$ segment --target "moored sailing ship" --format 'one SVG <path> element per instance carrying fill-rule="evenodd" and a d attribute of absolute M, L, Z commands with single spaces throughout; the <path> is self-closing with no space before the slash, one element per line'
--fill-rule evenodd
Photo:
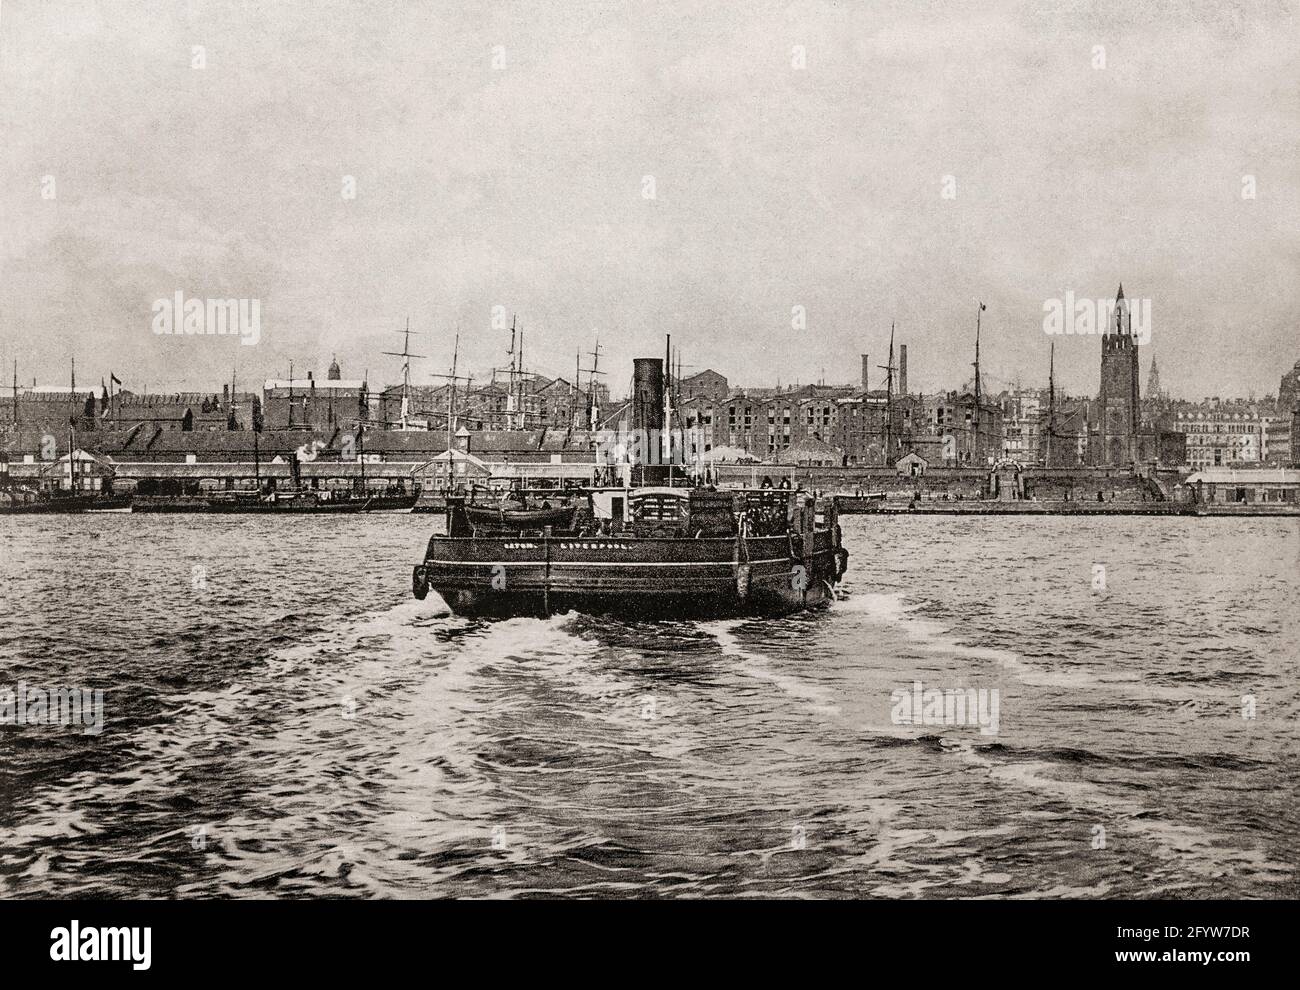
<path fill-rule="evenodd" d="M 0 514 L 73 514 L 103 512 L 128 512 L 131 506 L 131 496 L 106 493 L 85 494 L 57 492 L 7 491 L 0 493 Z"/>

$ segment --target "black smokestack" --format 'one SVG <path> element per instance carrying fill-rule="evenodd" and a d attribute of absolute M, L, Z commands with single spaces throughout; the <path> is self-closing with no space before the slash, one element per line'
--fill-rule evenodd
<path fill-rule="evenodd" d="M 862 378 L 861 385 L 864 392 L 869 389 L 869 355 L 861 354 L 862 368 Z"/>
<path fill-rule="evenodd" d="M 633 406 L 633 421 L 632 425 L 634 430 L 661 430 L 663 426 L 664 377 L 663 368 L 663 360 L 659 358 L 635 358 L 634 363 Z"/>
<path fill-rule="evenodd" d="M 899 383 L 899 395 L 907 395 L 907 345 L 903 343 L 900 348 Z"/>
<path fill-rule="evenodd" d="M 667 481 L 667 466 L 661 464 L 660 447 L 662 431 L 664 426 L 664 363 L 662 358 L 635 358 L 634 363 L 633 398 L 633 415 L 632 426 L 638 447 L 638 460 L 633 469 L 634 480 L 647 485 L 662 485 Z"/>

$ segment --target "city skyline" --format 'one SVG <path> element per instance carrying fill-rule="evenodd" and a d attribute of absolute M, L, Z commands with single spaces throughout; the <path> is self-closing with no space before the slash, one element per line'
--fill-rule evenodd
<path fill-rule="evenodd" d="M 180 387 L 282 376 L 290 363 L 323 368 L 331 354 L 360 374 L 411 318 L 429 374 L 445 372 L 459 327 L 463 367 L 504 367 L 510 332 L 490 327 L 495 307 L 520 318 L 534 368 L 564 378 L 599 336 L 611 387 L 671 332 L 691 371 L 713 366 L 754 385 L 829 380 L 859 353 L 884 354 L 891 322 L 910 343 L 917 388 L 956 387 L 968 374 L 977 302 L 986 302 L 982 342 L 985 373 L 1008 382 L 1043 380 L 1053 339 L 1059 387 L 1078 395 L 1095 388 L 1095 341 L 1044 334 L 1043 304 L 1066 293 L 1107 299 L 1120 281 L 1154 305 L 1151 346 L 1168 391 L 1191 398 L 1263 394 L 1296 357 L 1300 246 L 1287 220 L 1300 206 L 1294 14 L 1283 6 L 1244 17 L 1208 4 L 1128 11 L 1123 22 L 1094 7 L 1048 16 L 1013 2 L 943 18 L 899 3 L 868 13 L 812 3 L 757 8 L 746 18 L 673 4 L 647 11 L 558 6 L 547 16 L 387 8 L 363 18 L 348 4 L 258 11 L 256 19 L 199 7 L 58 5 L 8 2 L 0 13 L 0 112 L 9 135 L 0 272 L 0 358 L 43 381 L 61 381 L 69 361 Z M 257 347 L 153 335 L 151 305 L 174 294 L 261 300 L 263 332 Z"/>
<path fill-rule="evenodd" d="M 707 372 L 725 375 L 733 392 L 791 391 L 811 385 L 862 390 L 861 379 L 844 372 L 843 365 L 835 366 L 840 378 L 824 375 L 813 381 L 766 380 L 741 382 L 732 378 L 726 367 L 684 368 L 680 377 L 684 381 Z M 233 383 L 229 378 L 198 381 L 189 378 L 132 380 L 115 386 L 115 390 L 142 395 L 213 394 Z M 75 372 L 75 355 L 65 370 L 63 380 L 42 380 L 29 374 L 19 364 L 15 380 L 13 361 L 6 357 L 0 396 L 7 396 L 15 385 L 22 392 L 67 390 Z M 1243 394 L 1179 394 L 1171 390 L 1161 379 L 1159 399 L 1192 404 L 1210 401 L 1237 402 L 1260 402 L 1279 397 L 1278 385 L 1265 382 Z M 294 383 L 327 379 L 315 361 L 300 361 L 290 365 L 283 373 L 254 378 L 234 377 L 237 390 L 242 393 L 255 393 L 271 382 L 288 382 L 291 371 Z M 982 367 L 983 388 L 988 397 L 1025 392 L 1048 392 L 1051 368 L 1040 379 L 1027 376 L 1011 382 Z M 973 389 L 973 370 L 960 380 L 930 385 L 923 370 L 911 365 L 909 395 L 937 395 Z M 402 387 L 401 363 L 395 371 L 377 371 L 369 363 L 360 371 L 349 367 L 343 377 L 364 382 L 374 392 Z M 572 369 L 552 374 L 542 368 L 550 364 L 545 354 L 538 368 L 530 363 L 523 373 L 530 379 L 570 382 L 586 393 L 592 380 L 590 364 L 583 364 L 580 377 Z M 460 391 L 509 382 L 510 369 L 500 367 L 479 373 L 462 367 Z M 422 376 L 417 365 L 412 372 L 411 389 L 438 391 L 444 387 L 448 376 L 434 371 Z M 116 370 L 83 367 L 77 392 L 98 392 L 97 376 L 106 380 Z M 1055 387 L 1059 398 L 1085 398 L 1097 395 L 1099 381 L 1089 390 L 1073 391 L 1063 386 L 1058 372 Z M 1153 355 L 1147 354 L 1140 357 L 1142 401 L 1150 398 L 1148 385 Z M 884 365 L 877 365 L 873 357 L 870 391 L 886 391 Z M 602 367 L 599 372 L 600 385 L 614 398 L 626 398 L 628 391 L 610 387 L 611 372 Z M 1274 377 L 1275 382 L 1300 365 L 1299 359 L 1292 365 L 1283 366 Z M 895 366 L 894 391 L 900 390 Z M 590 352 L 582 354 L 583 362 L 590 362 Z M 337 362 L 337 354 L 330 354 L 330 364 Z M 887 358 L 887 346 L 880 359 Z"/>

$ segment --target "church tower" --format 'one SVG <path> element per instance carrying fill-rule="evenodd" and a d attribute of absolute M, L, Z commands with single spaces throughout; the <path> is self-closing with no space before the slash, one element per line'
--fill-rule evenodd
<path fill-rule="evenodd" d="M 1160 380 L 1155 356 L 1153 353 L 1149 371 L 1147 391 L 1149 399 L 1158 399 L 1162 396 L 1160 385 Z"/>
<path fill-rule="evenodd" d="M 333 357 L 327 372 L 327 380 L 336 381 L 341 380 L 341 370 L 337 362 L 336 357 Z"/>
<path fill-rule="evenodd" d="M 1129 466 L 1139 458 L 1138 430 L 1140 422 L 1139 383 L 1140 377 L 1138 343 L 1132 333 L 1131 314 L 1120 284 L 1115 303 L 1114 322 L 1102 336 L 1102 347 L 1099 404 L 1099 444 L 1091 460 L 1097 466 Z"/>

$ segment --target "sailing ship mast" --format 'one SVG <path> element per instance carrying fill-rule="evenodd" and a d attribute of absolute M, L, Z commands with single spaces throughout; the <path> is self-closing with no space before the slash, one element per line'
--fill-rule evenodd
<path fill-rule="evenodd" d="M 506 407 L 506 429 L 527 429 L 528 425 L 525 398 L 528 378 L 524 364 L 524 329 L 512 316 L 511 331 L 511 344 L 508 353 L 511 357 Z"/>
<path fill-rule="evenodd" d="M 389 356 L 398 356 L 403 358 L 403 386 L 400 417 L 400 429 L 404 431 L 408 429 L 409 404 L 410 392 L 410 358 L 423 358 L 423 355 L 413 354 L 409 351 L 409 338 L 412 333 L 420 336 L 420 332 L 412 332 L 409 327 L 409 317 L 407 317 L 404 331 L 396 331 L 404 333 L 404 346 L 402 352 L 381 352 Z"/>
<path fill-rule="evenodd" d="M 454 427 L 455 393 L 456 388 L 459 341 L 459 334 L 457 333 L 454 340 L 453 359 L 449 381 L 447 423 L 446 421 L 447 439 L 447 450 L 451 451 Z M 448 469 L 450 473 L 450 452 Z"/>
<path fill-rule="evenodd" d="M 977 312 L 977 332 L 975 344 L 974 379 L 974 390 L 975 406 L 973 423 L 974 433 L 971 457 L 973 463 L 976 457 L 981 454 L 980 435 L 982 404 L 982 388 L 979 351 L 981 314 L 987 308 L 981 300 Z"/>
<path fill-rule="evenodd" d="M 517 370 L 516 365 L 516 336 L 517 332 L 516 325 L 517 316 L 512 313 L 511 332 L 511 341 L 508 353 L 510 357 L 510 362 L 506 408 L 506 430 L 511 429 L 513 425 L 513 414 L 515 403 Z"/>
<path fill-rule="evenodd" d="M 1047 446 L 1045 466 L 1052 467 L 1052 443 L 1056 428 L 1055 409 L 1054 368 L 1054 341 L 1050 344 L 1049 357 L 1049 421 L 1047 435 Z"/>
<path fill-rule="evenodd" d="M 432 377 L 448 380 L 448 401 L 446 419 L 447 451 L 451 451 L 456 419 L 455 404 L 456 383 L 462 380 L 467 382 L 467 390 L 472 377 L 457 376 L 459 341 L 459 333 L 456 333 L 455 339 L 452 364 L 450 374 L 446 375 L 436 375 Z M 450 452 L 449 454 L 449 473 L 450 471 Z"/>
<path fill-rule="evenodd" d="M 517 408 L 519 413 L 520 429 L 527 429 L 528 424 L 524 398 L 525 392 L 524 343 L 524 329 L 521 325 L 519 329 L 518 370 L 518 393 Z"/>
<path fill-rule="evenodd" d="M 593 352 L 588 352 L 593 358 L 593 366 L 588 370 L 589 376 L 588 405 L 588 417 L 590 430 L 594 432 L 598 428 L 599 412 L 596 397 L 596 390 L 597 384 L 595 376 L 605 375 L 598 369 L 601 346 L 597 336 Z"/>
<path fill-rule="evenodd" d="M 887 465 L 890 461 L 892 444 L 892 387 L 894 371 L 894 344 L 895 326 L 891 320 L 891 332 L 887 363 L 885 366 L 877 366 L 882 370 L 887 370 L 885 429 L 885 446 L 883 454 L 883 463 Z"/>
<path fill-rule="evenodd" d="M 365 495 L 366 491 L 365 476 L 365 457 L 364 453 L 365 403 L 358 407 L 357 430 L 357 436 L 358 458 L 360 466 L 360 483 L 361 495 Z M 368 367 L 363 378 L 363 396 L 367 390 L 365 386 L 368 381 Z"/>
<path fill-rule="evenodd" d="M 364 422 L 359 417 L 358 422 L 358 457 L 360 468 L 360 486 L 363 496 L 365 492 L 365 466 L 364 443 Z"/>
<path fill-rule="evenodd" d="M 666 357 L 664 369 L 663 406 L 663 428 L 660 439 L 660 451 L 663 459 L 661 463 L 668 463 L 668 486 L 672 486 L 672 460 L 671 439 L 672 389 L 673 385 L 671 337 L 669 333 L 666 337 Z"/>
<path fill-rule="evenodd" d="M 510 381 L 506 393 L 506 430 L 515 429 L 515 419 L 513 415 L 516 411 L 520 413 L 520 426 L 524 426 L 523 417 L 523 392 L 519 385 L 519 373 L 523 370 L 524 340 L 523 330 L 516 326 L 516 316 L 510 316 L 510 349 L 506 352 L 510 357 Z M 516 339 L 519 344 L 519 352 L 515 348 Z"/>

